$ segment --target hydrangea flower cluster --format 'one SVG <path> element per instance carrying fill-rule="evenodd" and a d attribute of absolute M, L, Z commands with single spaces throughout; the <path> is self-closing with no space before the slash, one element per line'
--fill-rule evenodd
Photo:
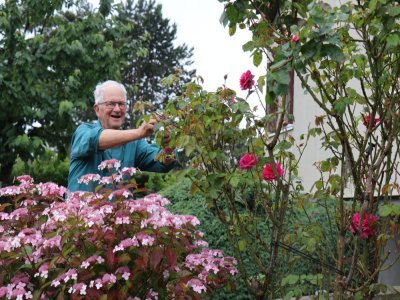
<path fill-rule="evenodd" d="M 13 209 L 9 211 L 10 205 L 0 205 L 0 298 L 11 299 L 52 299 L 66 295 L 80 298 L 84 297 L 97 299 L 103 296 L 121 299 L 147 299 L 170 298 L 198 299 L 224 285 L 237 273 L 235 258 L 225 257 L 221 251 L 207 249 L 207 244 L 203 239 L 203 233 L 195 229 L 199 222 L 195 216 L 174 215 L 165 207 L 170 201 L 157 194 L 152 194 L 140 199 L 132 199 L 134 192 L 132 184 L 122 187 L 120 182 L 117 190 L 113 191 L 108 188 L 101 189 L 95 193 L 82 192 L 68 193 L 66 189 L 53 183 L 34 184 L 32 178 L 22 177 L 20 185 L 0 189 L 0 195 L 12 197 Z M 91 174 L 82 181 L 88 183 L 99 178 Z M 102 166 L 117 166 L 118 162 L 106 162 Z M 133 170 L 124 170 L 126 175 Z"/>

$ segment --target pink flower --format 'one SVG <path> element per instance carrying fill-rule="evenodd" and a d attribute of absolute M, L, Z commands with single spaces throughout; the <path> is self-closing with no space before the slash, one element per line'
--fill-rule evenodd
<path fill-rule="evenodd" d="M 370 123 L 371 123 L 371 115 L 366 115 L 368 116 L 363 116 L 364 122 L 363 120 L 363 125 L 368 128 Z M 375 127 L 380 121 L 380 119 L 379 118 L 375 118 L 373 121 L 371 128 L 375 128 Z"/>
<path fill-rule="evenodd" d="M 99 170 L 110 169 L 116 168 L 114 169 L 118 170 L 120 170 L 119 169 L 121 165 L 120 161 L 116 159 L 109 159 L 111 160 L 106 160 L 102 161 L 98 167 Z"/>
<path fill-rule="evenodd" d="M 276 177 L 274 173 L 272 165 L 268 163 L 269 164 L 266 164 L 262 172 L 262 177 L 267 181 L 272 181 L 276 179 Z M 278 162 L 276 163 L 275 164 L 277 173 L 279 177 L 283 176 L 284 172 L 284 171 L 282 168 L 280 163 Z"/>
<path fill-rule="evenodd" d="M 58 186 L 58 185 L 52 182 L 47 182 L 45 183 L 40 183 L 36 185 L 36 187 L 38 194 L 47 197 L 55 197 L 53 196 L 63 197 L 67 190 L 66 188 L 62 186 Z"/>
<path fill-rule="evenodd" d="M 78 179 L 78 183 L 82 183 L 89 184 L 89 182 L 94 181 L 99 181 L 101 178 L 99 174 L 87 174 L 82 176 Z"/>
<path fill-rule="evenodd" d="M 245 154 L 240 158 L 239 165 L 240 169 L 249 169 L 253 168 L 256 164 L 258 160 L 259 159 L 252 154 Z"/>
<path fill-rule="evenodd" d="M 291 39 L 291 42 L 295 43 L 298 42 L 299 38 L 298 35 L 293 35 Z"/>
<path fill-rule="evenodd" d="M 25 183 L 33 183 L 33 181 L 34 181 L 32 177 L 28 175 L 20 175 L 22 176 L 18 176 L 17 179 L 19 182 L 23 183 L 27 182 Z"/>
<path fill-rule="evenodd" d="M 201 294 L 203 290 L 205 293 L 207 290 L 204 284 L 200 280 L 196 279 L 192 279 L 187 282 L 187 286 L 192 287 L 192 288 L 196 293 Z"/>
<path fill-rule="evenodd" d="M 254 76 L 249 70 L 247 71 L 241 75 L 240 80 L 240 86 L 242 90 L 251 89 L 254 85 L 255 81 L 254 83 L 254 79 L 253 81 Z"/>
<path fill-rule="evenodd" d="M 360 218 L 360 213 L 358 212 L 354 214 L 352 218 L 352 222 L 350 226 L 350 231 L 355 234 L 357 233 L 359 234 L 361 238 L 365 238 L 366 239 L 376 233 L 374 229 L 372 228 L 377 221 L 377 218 L 372 214 L 370 214 L 366 213 L 362 221 L 361 228 L 361 232 L 359 232 Z"/>

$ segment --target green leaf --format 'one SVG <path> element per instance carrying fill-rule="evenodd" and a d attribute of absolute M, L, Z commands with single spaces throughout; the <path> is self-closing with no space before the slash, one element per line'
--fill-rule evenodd
<path fill-rule="evenodd" d="M 252 40 L 247 42 L 242 46 L 242 50 L 246 52 L 247 51 L 253 51 L 253 50 L 255 47 L 255 45 L 253 41 Z"/>
<path fill-rule="evenodd" d="M 283 59 L 283 60 L 278 61 L 273 64 L 270 68 L 270 71 L 275 71 L 275 70 L 280 68 L 289 62 L 288 61 L 287 59 Z"/>
<path fill-rule="evenodd" d="M 291 274 L 289 274 L 289 275 L 283 278 L 281 284 L 281 286 L 291 285 L 295 284 L 299 281 L 300 277 L 299 275 Z"/>
<path fill-rule="evenodd" d="M 323 161 L 321 164 L 321 171 L 325 172 L 329 171 L 331 166 L 329 161 Z"/>
<path fill-rule="evenodd" d="M 283 140 L 276 146 L 281 150 L 287 150 L 291 148 L 292 147 L 292 143 L 289 142 L 285 140 Z"/>
<path fill-rule="evenodd" d="M 379 210 L 379 215 L 383 217 L 387 217 L 388 216 L 392 213 L 392 209 L 391 205 L 383 205 Z"/>
<path fill-rule="evenodd" d="M 372 11 L 374 11 L 375 10 L 377 6 L 378 0 L 371 0 L 368 5 L 369 9 Z"/>
<path fill-rule="evenodd" d="M 387 39 L 387 46 L 390 47 L 395 47 L 399 45 L 400 41 L 399 35 L 396 33 L 394 34 L 390 34 Z"/>
<path fill-rule="evenodd" d="M 334 102 L 334 110 L 337 114 L 341 115 L 344 114 L 344 113 L 346 109 L 346 104 L 344 100 L 343 99 L 339 99 Z"/>
<path fill-rule="evenodd" d="M 66 114 L 70 114 L 74 106 L 73 103 L 67 100 L 66 100 L 59 102 L 59 108 L 58 112 L 61 117 L 64 113 Z"/>
<path fill-rule="evenodd" d="M 25 134 L 24 134 L 16 137 L 12 144 L 15 146 L 22 148 L 26 148 L 30 145 L 30 141 L 28 136 Z"/>
<path fill-rule="evenodd" d="M 247 247 L 247 243 L 246 240 L 239 240 L 238 245 L 240 251 L 243 252 L 245 251 Z"/>
<path fill-rule="evenodd" d="M 322 54 L 325 54 L 330 57 L 333 61 L 338 62 L 340 62 L 344 60 L 344 56 L 342 50 L 338 46 L 330 44 L 326 45 L 323 45 L 322 50 L 323 51 Z"/>
<path fill-rule="evenodd" d="M 264 75 L 262 76 L 260 76 L 257 81 L 257 85 L 259 90 L 262 92 L 263 92 L 263 87 L 265 86 L 266 76 Z"/>
<path fill-rule="evenodd" d="M 262 52 L 260 51 L 255 51 L 253 54 L 253 63 L 257 68 L 261 63 L 263 58 L 262 56 Z"/>

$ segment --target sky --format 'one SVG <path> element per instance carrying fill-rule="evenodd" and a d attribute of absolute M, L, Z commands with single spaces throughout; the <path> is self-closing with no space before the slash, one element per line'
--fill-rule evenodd
<path fill-rule="evenodd" d="M 204 79 L 203 88 L 211 92 L 217 91 L 215 90 L 224 84 L 224 76 L 227 75 L 226 86 L 236 91 L 239 97 L 246 98 L 248 91 L 241 91 L 239 82 L 240 77 L 245 71 L 250 70 L 255 76 L 255 80 L 266 72 L 260 67 L 254 67 L 250 53 L 242 51 L 242 46 L 251 39 L 250 31 L 237 29 L 235 35 L 230 36 L 227 29 L 219 21 L 223 11 L 224 5 L 217 0 L 154 0 L 158 3 L 162 5 L 162 12 L 164 17 L 170 19 L 171 24 L 174 23 L 177 25 L 177 38 L 175 42 L 177 45 L 184 44 L 194 48 L 192 60 L 194 61 L 192 67 L 197 70 L 196 74 L 200 76 Z M 259 105 L 259 100 L 254 94 L 248 99 L 251 106 Z M 98 6 L 98 0 L 89 0 L 95 7 Z"/>
<path fill-rule="evenodd" d="M 163 16 L 170 19 L 171 23 L 176 23 L 177 27 L 177 38 L 176 43 L 180 44 L 184 43 L 194 48 L 194 63 L 193 67 L 197 70 L 197 75 L 203 76 L 204 82 L 204 88 L 209 91 L 214 91 L 224 83 L 224 74 L 228 75 L 226 83 L 228 87 L 237 91 L 239 96 L 246 97 L 246 92 L 240 90 L 239 81 L 241 74 L 248 70 L 255 74 L 257 70 L 252 64 L 252 60 L 249 52 L 243 52 L 242 45 L 252 38 L 248 31 L 238 29 L 235 35 L 230 36 L 227 29 L 219 21 L 224 5 L 217 0 L 155 0 L 162 5 Z"/>

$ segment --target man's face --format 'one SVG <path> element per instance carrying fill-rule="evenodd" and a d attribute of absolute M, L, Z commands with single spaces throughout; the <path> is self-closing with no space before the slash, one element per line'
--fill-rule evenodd
<path fill-rule="evenodd" d="M 103 87 L 103 98 L 102 102 L 94 105 L 95 112 L 104 130 L 105 129 L 120 129 L 124 122 L 126 110 L 126 101 L 123 92 L 120 87 L 110 84 Z M 115 105 L 117 103 L 124 104 L 122 108 L 120 105 Z"/>

